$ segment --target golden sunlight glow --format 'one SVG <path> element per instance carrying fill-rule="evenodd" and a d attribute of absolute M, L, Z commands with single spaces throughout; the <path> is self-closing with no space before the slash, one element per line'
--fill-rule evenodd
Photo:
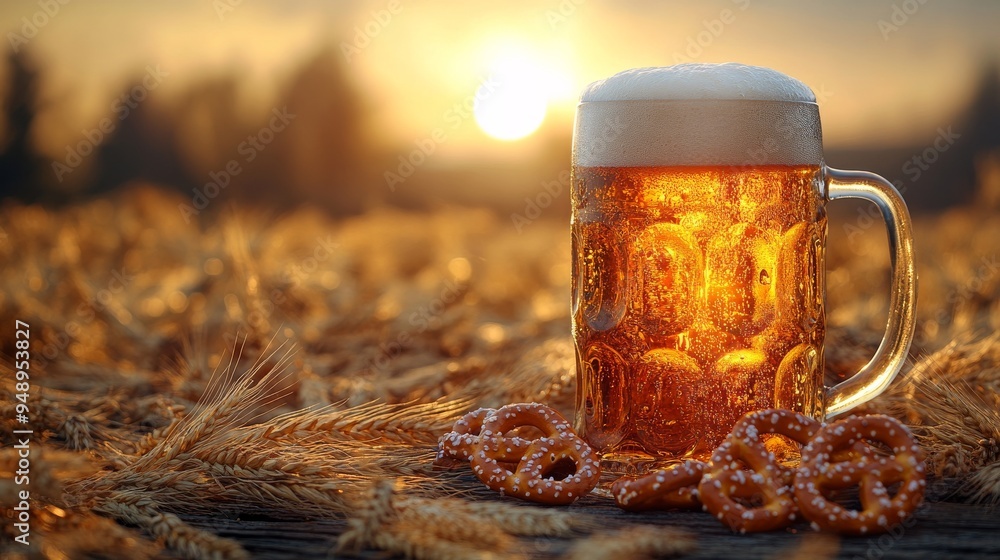
<path fill-rule="evenodd" d="M 537 130 L 544 120 L 549 102 L 565 85 L 565 77 L 560 73 L 544 67 L 534 58 L 515 51 L 507 51 L 495 59 L 490 69 L 489 77 L 481 84 L 476 93 L 474 107 L 475 120 L 482 131 L 491 137 L 501 140 L 514 140 L 526 137 Z"/>

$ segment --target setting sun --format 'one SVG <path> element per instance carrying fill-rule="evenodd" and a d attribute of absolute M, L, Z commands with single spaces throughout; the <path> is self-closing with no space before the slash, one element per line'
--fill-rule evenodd
<path fill-rule="evenodd" d="M 514 140 L 526 137 L 537 130 L 544 120 L 550 99 L 554 74 L 525 55 L 509 53 L 499 58 L 492 64 L 489 76 L 477 90 L 474 108 L 475 120 L 482 131 L 490 137 L 501 140 Z"/>

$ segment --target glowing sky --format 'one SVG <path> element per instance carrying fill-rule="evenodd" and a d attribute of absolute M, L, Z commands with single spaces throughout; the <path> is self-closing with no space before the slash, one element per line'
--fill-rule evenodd
<path fill-rule="evenodd" d="M 629 67 L 663 65 L 682 60 L 710 62 L 735 61 L 772 67 L 801 79 L 819 94 L 827 145 L 879 144 L 932 138 L 968 97 L 983 57 L 1000 55 L 1000 2 L 870 1 L 719 0 L 694 3 L 640 1 L 624 2 L 569 0 L 486 2 L 304 2 L 289 3 L 179 0 L 161 3 L 98 0 L 67 4 L 54 17 L 40 18 L 35 2 L 0 4 L 0 30 L 22 33 L 24 18 L 48 19 L 27 42 L 46 67 L 45 93 L 57 102 L 40 123 L 45 145 L 56 146 L 107 114 L 128 77 L 153 64 L 170 73 L 155 95 L 176 96 L 196 80 L 222 71 L 240 76 L 244 85 L 242 101 L 248 106 L 271 103 L 278 88 L 306 57 L 324 44 L 342 53 L 350 75 L 374 109 L 376 137 L 388 144 L 407 143 L 445 124 L 450 109 L 473 98 L 486 79 L 521 59 L 527 68 L 510 94 L 543 121 L 535 137 L 569 132 L 576 98 L 585 84 Z M 462 117 L 441 153 L 458 160 L 516 148 L 517 142 L 501 142 L 487 136 L 472 117 Z M 533 85 L 541 95 L 525 95 L 523 89 Z"/>

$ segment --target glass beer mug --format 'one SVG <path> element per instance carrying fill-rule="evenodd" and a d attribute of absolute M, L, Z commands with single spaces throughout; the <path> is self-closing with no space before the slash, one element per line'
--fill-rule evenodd
<path fill-rule="evenodd" d="M 605 468 L 622 473 L 686 458 L 706 459 L 745 412 L 768 408 L 790 409 L 821 420 L 847 411 L 881 393 L 900 369 L 908 352 L 915 325 L 915 279 L 910 220 L 902 198 L 889 182 L 871 173 L 832 170 L 824 165 L 819 114 L 814 95 L 803 83 L 769 69 L 734 64 L 690 64 L 671 67 L 630 70 L 589 86 L 578 105 L 573 141 L 572 214 L 573 277 L 572 312 L 578 375 L 576 430 L 603 455 Z M 826 202 L 841 198 L 862 198 L 877 204 L 887 225 L 892 267 L 890 310 L 886 333 L 874 357 L 858 374 L 832 387 L 824 387 Z"/>

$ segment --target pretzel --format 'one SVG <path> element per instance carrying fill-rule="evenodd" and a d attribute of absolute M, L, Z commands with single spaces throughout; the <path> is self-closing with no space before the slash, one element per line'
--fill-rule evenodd
<path fill-rule="evenodd" d="M 555 411 L 539 403 L 506 405 L 496 410 L 476 411 L 456 422 L 455 429 L 441 438 L 439 458 L 468 458 L 474 474 L 491 489 L 531 501 L 552 505 L 567 504 L 588 493 L 596 486 L 600 475 L 600 466 L 595 454 L 589 446 L 572 431 L 568 422 Z M 542 433 L 535 440 L 506 435 L 522 427 L 533 427 Z M 556 475 L 567 462 L 572 464 L 573 471 L 561 479 Z"/>
<path fill-rule="evenodd" d="M 652 472 L 637 478 L 622 477 L 612 484 L 612 494 L 618 506 L 627 511 L 644 511 L 658 509 L 697 509 L 701 504 L 698 497 L 697 487 L 707 465 L 701 461 L 689 460 L 670 467 Z"/>
<path fill-rule="evenodd" d="M 785 410 L 763 410 L 746 414 L 736 425 L 732 432 L 714 452 L 705 474 L 698 486 L 699 496 L 705 509 L 732 528 L 742 533 L 772 530 L 786 527 L 795 521 L 797 510 L 791 489 L 787 484 L 790 477 L 789 471 L 775 462 L 773 454 L 769 453 L 758 436 L 765 433 L 780 434 L 804 445 L 821 428 L 818 422 L 801 414 Z M 743 504 L 759 498 L 763 503 L 758 506 Z M 751 472 L 742 470 L 741 463 L 750 466 Z"/>
<path fill-rule="evenodd" d="M 461 462 L 467 462 L 480 444 L 480 435 L 483 423 L 487 416 L 494 414 L 497 410 L 490 408 L 480 408 L 465 415 L 454 424 L 452 431 L 445 434 L 440 438 L 437 456 L 434 462 L 435 466 L 450 468 Z M 512 437 L 505 440 L 506 445 L 504 449 L 510 448 L 509 458 L 505 462 L 517 462 L 529 445 L 530 440 L 517 437 Z"/>
<path fill-rule="evenodd" d="M 926 483 L 923 452 L 915 442 L 909 430 L 896 419 L 882 415 L 851 417 L 826 425 L 802 451 L 802 463 L 795 477 L 794 493 L 803 515 L 812 522 L 814 528 L 850 535 L 874 534 L 887 532 L 914 512 L 922 500 Z M 865 454 L 857 461 L 843 461 L 838 455 L 865 440 L 883 444 L 893 449 L 889 457 L 880 457 L 872 453 Z M 824 493 L 859 485 L 860 510 L 847 509 L 827 499 Z M 894 496 L 890 497 L 888 487 L 896 483 L 900 485 Z"/>

